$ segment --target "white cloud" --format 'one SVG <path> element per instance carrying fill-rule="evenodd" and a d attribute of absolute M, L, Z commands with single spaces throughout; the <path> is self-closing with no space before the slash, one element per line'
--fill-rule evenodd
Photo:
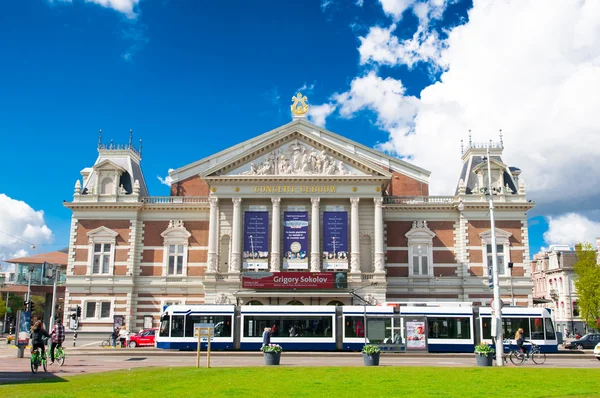
<path fill-rule="evenodd" d="M 134 19 L 137 17 L 137 13 L 134 10 L 137 6 L 141 0 L 85 0 L 86 3 L 93 3 L 99 5 L 103 7 L 112 9 L 123 14 L 130 19 Z M 72 3 L 74 0 L 48 0 L 49 3 L 61 2 L 64 3 Z"/>
<path fill-rule="evenodd" d="M 310 105 L 308 113 L 308 117 L 312 123 L 324 127 L 326 119 L 329 115 L 335 111 L 336 107 L 334 104 L 328 103 L 320 105 Z"/>
<path fill-rule="evenodd" d="M 34 211 L 26 202 L 13 199 L 4 194 L 0 194 L 0 261 L 32 254 L 31 244 L 38 245 L 45 243 L 51 243 L 54 237 L 52 232 L 45 223 L 43 210 Z"/>
<path fill-rule="evenodd" d="M 373 70 L 366 75 L 358 77 L 353 80 L 349 91 L 339 94 L 334 94 L 332 98 L 339 104 L 339 112 L 342 117 L 349 118 L 353 117 L 355 113 L 364 110 L 370 110 L 376 113 L 377 117 L 376 124 L 385 130 L 394 134 L 403 135 L 409 133 L 418 105 L 418 99 L 413 96 L 405 96 L 405 88 L 400 81 L 392 78 L 382 79 Z"/>
<path fill-rule="evenodd" d="M 158 179 L 161 183 L 170 187 L 173 182 L 173 179 L 168 175 L 164 178 L 157 176 Z M 171 172 L 175 169 L 171 168 L 167 170 L 169 174 Z"/>
<path fill-rule="evenodd" d="M 543 234 L 544 240 L 547 245 L 558 244 L 567 244 L 573 247 L 578 243 L 590 243 L 595 247 L 597 242 L 596 238 L 600 236 L 600 222 L 594 222 L 583 216 L 575 213 L 569 213 L 554 217 L 547 217 L 549 226 L 548 231 Z"/>
<path fill-rule="evenodd" d="M 438 81 L 422 90 L 420 98 L 406 97 L 403 91 L 401 81 L 371 73 L 353 80 L 349 91 L 337 95 L 341 116 L 349 117 L 364 109 L 370 109 L 377 113 L 377 125 L 390 133 L 388 142 L 380 146 L 413 160 L 415 164 L 432 171 L 430 192 L 435 195 L 447 195 L 454 191 L 460 168 L 460 140 L 467 138 L 469 128 L 473 131 L 474 141 L 498 140 L 498 129 L 503 129 L 505 149 L 504 162 L 522 168 L 529 197 L 539 203 L 566 201 L 575 195 L 584 202 L 597 201 L 600 185 L 595 183 L 600 172 L 597 152 L 600 145 L 600 127 L 596 115 L 600 106 L 600 1 L 556 1 L 551 8 L 543 0 L 495 1 L 475 0 L 467 23 L 452 29 L 439 56 L 439 62 L 445 69 Z M 361 54 L 361 60 L 368 59 L 393 66 L 407 63 L 407 58 L 398 56 L 393 50 L 401 44 L 390 34 L 387 53 L 384 49 L 386 29 L 378 28 L 381 37 L 372 43 L 380 43 L 367 55 Z M 439 48 L 440 44 L 431 43 L 433 48 Z M 365 86 L 358 90 L 358 82 Z M 405 3 L 394 3 L 398 8 Z"/>
<path fill-rule="evenodd" d="M 355 1 L 356 6 L 361 7 L 363 6 L 364 2 L 364 0 L 356 0 L 356 3 Z"/>
<path fill-rule="evenodd" d="M 400 64 L 404 64 L 411 68 L 418 62 L 426 62 L 430 63 L 437 68 L 442 66 L 442 52 L 445 47 L 445 43 L 439 40 L 437 32 L 418 29 L 415 33 L 412 38 L 400 41 L 393 33 L 396 28 L 396 24 L 392 24 L 389 28 L 376 27 L 371 27 L 366 37 L 359 37 L 361 44 L 359 48 L 360 58 L 360 63 L 365 64 L 369 62 L 394 66 Z"/>
<path fill-rule="evenodd" d="M 414 4 L 416 0 L 379 0 L 384 12 L 388 15 L 392 17 L 396 21 L 400 21 L 404 12 Z"/>
<path fill-rule="evenodd" d="M 332 0 L 322 0 L 320 6 L 322 11 L 325 12 L 330 6 L 334 4 L 334 1 Z"/>
<path fill-rule="evenodd" d="M 313 92 L 315 87 L 315 83 L 310 84 L 304 83 L 301 87 L 296 90 L 296 92 L 299 92 L 305 94 L 303 95 L 309 94 Z"/>

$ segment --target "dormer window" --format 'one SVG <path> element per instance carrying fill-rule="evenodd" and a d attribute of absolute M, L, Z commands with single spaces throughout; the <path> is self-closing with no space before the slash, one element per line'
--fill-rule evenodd
<path fill-rule="evenodd" d="M 433 275 L 432 252 L 433 246 L 432 241 L 436 234 L 427 227 L 427 221 L 415 221 L 410 231 L 404 235 L 408 237 L 409 260 L 409 276 L 429 276 Z"/>
<path fill-rule="evenodd" d="M 183 276 L 187 275 L 188 245 L 189 239 L 191 235 L 185 228 L 182 220 L 170 220 L 168 227 L 161 235 L 164 239 L 163 260 L 163 276 Z"/>
<path fill-rule="evenodd" d="M 112 275 L 114 272 L 114 262 L 116 243 L 116 237 L 120 234 L 105 227 L 100 227 L 87 233 L 88 239 L 88 264 L 87 275 Z"/>

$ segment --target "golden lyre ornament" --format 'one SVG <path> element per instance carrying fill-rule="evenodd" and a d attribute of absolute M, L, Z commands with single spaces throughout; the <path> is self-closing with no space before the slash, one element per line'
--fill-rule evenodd
<path fill-rule="evenodd" d="M 309 107 L 307 103 L 307 97 L 302 95 L 303 94 L 299 93 L 297 95 L 292 97 L 293 104 L 291 106 L 291 111 L 294 116 L 304 116 L 308 111 Z"/>

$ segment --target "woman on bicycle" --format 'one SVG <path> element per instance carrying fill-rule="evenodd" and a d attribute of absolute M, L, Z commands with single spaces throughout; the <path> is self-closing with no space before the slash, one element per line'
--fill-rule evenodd
<path fill-rule="evenodd" d="M 45 349 L 43 337 L 49 338 L 51 337 L 45 329 L 44 331 L 44 326 L 41 320 L 37 320 L 30 330 L 31 341 L 32 339 L 32 345 L 31 354 L 33 354 L 37 348 L 41 348 L 42 358 L 46 357 L 45 356 Z"/>
<path fill-rule="evenodd" d="M 525 342 L 527 342 L 524 338 L 524 332 L 523 328 L 519 328 L 516 333 L 515 338 L 517 346 L 520 348 L 521 352 L 529 358 L 529 353 L 527 349 L 524 345 Z"/>

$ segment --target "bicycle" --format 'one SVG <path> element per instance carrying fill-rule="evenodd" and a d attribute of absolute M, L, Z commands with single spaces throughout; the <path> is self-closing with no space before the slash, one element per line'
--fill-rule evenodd
<path fill-rule="evenodd" d="M 531 342 L 532 347 L 529 353 L 530 357 L 534 363 L 540 365 L 544 364 L 546 360 L 546 354 L 541 351 L 539 346 Z M 527 358 L 521 350 L 515 349 L 510 352 L 510 360 L 514 365 L 519 366 L 523 364 Z"/>
<path fill-rule="evenodd" d="M 42 355 L 39 348 L 36 348 L 32 353 L 30 359 L 30 364 L 32 373 L 37 373 L 38 369 L 38 368 L 41 364 L 45 372 L 47 372 L 47 363 L 46 354 Z"/>
<path fill-rule="evenodd" d="M 108 348 L 113 347 L 112 341 L 112 337 L 110 337 L 107 339 L 102 341 L 101 346 L 104 348 Z M 122 345 L 120 339 L 117 338 L 115 343 L 115 347 L 122 347 Z"/>
<path fill-rule="evenodd" d="M 57 364 L 58 362 L 59 366 L 63 366 L 66 356 L 66 354 L 62 346 L 63 345 L 58 345 L 55 347 L 54 360 Z"/>

